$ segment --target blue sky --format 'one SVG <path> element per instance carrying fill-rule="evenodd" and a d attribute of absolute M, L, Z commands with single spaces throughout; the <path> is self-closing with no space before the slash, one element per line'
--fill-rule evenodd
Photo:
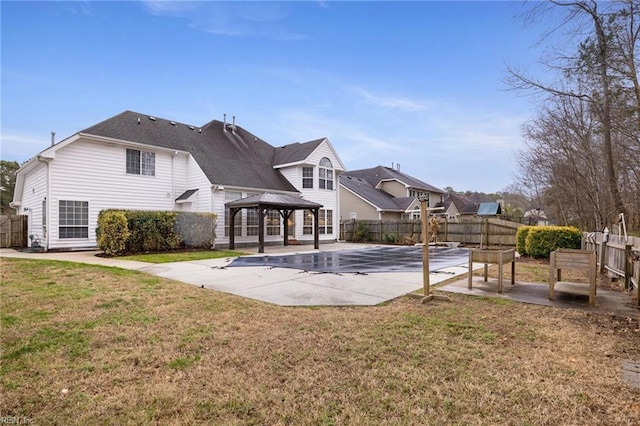
<path fill-rule="evenodd" d="M 2 40 L 2 159 L 23 162 L 50 145 L 50 132 L 55 130 L 58 141 L 127 109 L 193 125 L 236 115 L 236 123 L 275 146 L 328 137 L 349 170 L 400 163 L 402 171 L 438 187 L 492 192 L 501 190 L 514 181 L 516 149 L 523 144 L 519 126 L 533 117 L 535 106 L 527 99 L 507 89 L 503 81 L 508 65 L 535 70 L 541 47 L 534 46 L 541 33 L 534 28 L 527 28 L 516 18 L 527 6 L 517 2 L 341 2 L 335 1 L 257 2 L 6 2 L 0 4 Z"/>

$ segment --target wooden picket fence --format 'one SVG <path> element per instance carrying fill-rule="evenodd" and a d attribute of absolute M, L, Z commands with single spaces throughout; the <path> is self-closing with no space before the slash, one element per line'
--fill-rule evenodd
<path fill-rule="evenodd" d="M 600 274 L 608 273 L 611 277 L 617 277 L 624 280 L 625 289 L 635 294 L 636 306 L 640 308 L 640 238 L 631 236 L 625 238 L 624 236 L 612 234 L 608 236 L 608 241 L 603 242 L 604 234 L 600 232 L 596 233 L 583 233 L 583 249 L 596 251 L 598 262 L 598 269 Z"/>
<path fill-rule="evenodd" d="M 0 248 L 19 248 L 27 246 L 27 230 L 28 222 L 27 224 L 28 217 L 25 215 L 0 215 Z"/>

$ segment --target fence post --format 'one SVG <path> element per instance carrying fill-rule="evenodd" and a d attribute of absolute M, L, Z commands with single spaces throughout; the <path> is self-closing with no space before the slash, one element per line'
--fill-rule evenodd
<path fill-rule="evenodd" d="M 625 262 L 625 271 L 624 269 L 625 274 L 624 281 L 625 289 L 628 289 L 632 288 L 631 278 L 633 273 L 632 268 L 632 252 L 631 254 L 632 245 L 626 243 L 624 252 Z"/>
<path fill-rule="evenodd" d="M 448 216 L 445 217 L 444 241 L 449 241 L 448 234 Z"/>
<path fill-rule="evenodd" d="M 601 241 L 600 245 L 600 249 L 599 270 L 599 274 L 604 274 L 605 272 L 605 263 L 607 247 L 607 243 L 603 238 Z"/>

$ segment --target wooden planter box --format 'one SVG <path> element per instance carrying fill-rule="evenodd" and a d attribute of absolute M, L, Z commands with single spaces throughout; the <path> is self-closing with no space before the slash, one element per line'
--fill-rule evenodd
<path fill-rule="evenodd" d="M 553 300 L 555 291 L 581 295 L 585 295 L 589 297 L 589 305 L 594 306 L 596 294 L 596 273 L 597 269 L 596 262 L 596 255 L 594 251 L 579 250 L 571 249 L 559 249 L 550 253 L 549 299 Z M 588 275 L 589 283 L 581 283 L 562 281 L 561 272 L 564 269 L 569 269 L 581 271 Z"/>
<path fill-rule="evenodd" d="M 501 250 L 477 249 L 469 249 L 469 256 L 468 288 L 472 289 L 472 266 L 474 262 L 484 264 L 484 281 L 488 282 L 488 264 L 496 264 L 499 266 L 498 287 L 498 293 L 502 293 L 503 264 L 511 263 L 511 284 L 515 285 L 515 249 Z"/>

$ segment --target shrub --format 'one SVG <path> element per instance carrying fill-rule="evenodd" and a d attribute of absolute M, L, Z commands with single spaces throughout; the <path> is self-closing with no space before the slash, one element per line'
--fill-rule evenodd
<path fill-rule="evenodd" d="M 124 252 L 132 253 L 148 251 L 161 251 L 171 250 L 183 247 L 211 248 L 215 242 L 216 215 L 208 213 L 176 212 L 172 211 L 105 210 L 100 212 L 96 234 L 100 248 L 107 254 L 120 254 Z M 118 231 L 109 224 L 104 218 L 108 218 L 116 213 L 120 214 L 120 223 L 124 217 L 124 226 L 118 225 Z M 117 242 L 109 243 L 118 234 Z M 116 244 L 112 249 L 108 244 Z"/>
<path fill-rule="evenodd" d="M 384 236 L 384 242 L 388 244 L 398 244 L 400 241 L 401 240 L 398 234 L 388 233 L 387 232 Z"/>
<path fill-rule="evenodd" d="M 526 251 L 529 256 L 536 258 L 548 258 L 551 252 L 559 248 L 579 249 L 581 245 L 582 234 L 579 229 L 572 227 L 547 226 L 543 227 L 531 227 L 526 238 Z"/>
<path fill-rule="evenodd" d="M 126 251 L 127 241 L 130 235 L 128 228 L 127 219 L 123 211 L 119 211 L 110 210 L 108 211 L 101 211 L 98 218 L 97 239 L 98 246 L 106 254 L 112 256 L 121 254 Z"/>
<path fill-rule="evenodd" d="M 520 255 L 525 256 L 528 254 L 526 250 L 526 240 L 529 230 L 533 228 L 532 226 L 522 226 L 517 229 L 516 238 L 516 250 Z"/>
<path fill-rule="evenodd" d="M 369 241 L 371 237 L 370 232 L 367 226 L 364 222 L 358 222 L 355 230 L 352 237 L 352 241 L 357 242 L 364 242 Z"/>

